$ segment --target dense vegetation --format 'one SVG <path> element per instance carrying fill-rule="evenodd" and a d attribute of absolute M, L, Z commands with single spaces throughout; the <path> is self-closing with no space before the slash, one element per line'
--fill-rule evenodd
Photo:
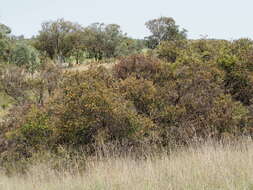
<path fill-rule="evenodd" d="M 178 27 L 172 18 L 161 17 L 147 22 L 146 26 L 150 29 L 151 35 L 142 40 L 132 39 L 122 32 L 119 25 L 96 23 L 86 27 L 61 19 L 56 21 L 43 23 L 39 34 L 31 39 L 27 39 L 11 35 L 11 31 L 6 25 L 0 25 L 0 144 L 1 160 L 28 158 L 35 152 L 46 150 L 57 152 L 59 147 L 70 147 L 77 150 L 84 149 L 90 154 L 94 152 L 94 145 L 116 143 L 120 146 L 135 148 L 145 145 L 155 144 L 159 147 L 172 146 L 176 144 L 185 145 L 196 139 L 235 139 L 242 136 L 252 136 L 253 128 L 253 41 L 249 39 L 242 39 L 231 41 L 224 40 L 204 39 L 192 40 L 187 38 L 187 31 Z M 77 64 L 85 64 L 97 61 L 95 66 L 80 72 L 76 72 L 60 67 L 67 63 L 70 68 Z M 109 62 L 110 68 L 101 67 L 98 62 Z"/>

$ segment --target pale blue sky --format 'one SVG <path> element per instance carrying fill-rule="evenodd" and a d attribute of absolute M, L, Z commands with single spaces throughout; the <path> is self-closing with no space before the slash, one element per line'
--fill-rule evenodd
<path fill-rule="evenodd" d="M 123 0 L 36 0 L 0 0 L 0 23 L 3 23 L 11 27 L 14 34 L 19 35 L 23 34 L 27 37 L 31 37 L 32 35 L 36 35 L 42 22 L 59 18 L 63 18 L 67 20 L 73 21 L 86 26 L 94 22 L 115 23 L 121 25 L 124 32 L 126 32 L 130 37 L 141 38 L 149 34 L 144 24 L 148 20 L 162 16 L 172 17 L 176 20 L 177 24 L 188 30 L 188 34 L 189 38 L 198 38 L 202 35 L 208 35 L 209 38 L 235 39 L 243 37 L 248 37 L 253 38 L 253 25 L 252 21 L 253 15 L 253 0 Z"/>

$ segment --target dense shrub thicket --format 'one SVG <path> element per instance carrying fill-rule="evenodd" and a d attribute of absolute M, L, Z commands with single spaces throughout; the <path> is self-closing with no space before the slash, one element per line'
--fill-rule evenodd
<path fill-rule="evenodd" d="M 234 138 L 243 135 L 251 135 L 252 127 L 252 114 L 249 96 L 239 96 L 234 90 L 232 94 L 231 88 L 241 93 L 251 90 L 250 79 L 243 82 L 241 77 L 230 79 L 226 65 L 234 64 L 240 68 L 240 65 L 225 56 L 217 55 L 216 62 L 209 63 L 209 59 L 204 62 L 201 58 L 189 57 L 184 59 L 184 61 L 166 62 L 153 57 L 141 55 L 135 55 L 126 58 L 122 58 L 112 71 L 100 67 L 81 72 L 64 72 L 59 84 L 54 86 L 54 94 L 47 97 L 43 105 L 32 101 L 25 102 L 16 112 L 10 112 L 9 116 L 1 128 L 4 132 L 5 145 L 2 149 L 17 152 L 25 156 L 32 152 L 49 148 L 53 150 L 59 146 L 68 146 L 76 148 L 85 147 L 91 150 L 94 144 L 104 144 L 114 142 L 126 143 L 130 146 L 137 146 L 142 144 L 157 143 L 161 146 L 176 144 L 186 144 L 194 139 L 217 138 L 215 139 Z M 239 73 L 244 77 L 250 77 L 248 69 L 241 68 L 243 72 Z M 240 88 L 227 84 L 243 83 Z"/>
<path fill-rule="evenodd" d="M 47 149 L 54 151 L 63 146 L 76 149 L 83 148 L 92 152 L 94 145 L 100 145 L 114 143 L 130 148 L 145 145 L 171 146 L 177 144 L 184 145 L 196 139 L 204 140 L 209 138 L 220 139 L 235 139 L 243 135 L 252 136 L 253 128 L 253 42 L 249 39 L 241 39 L 234 41 L 203 39 L 197 40 L 186 40 L 185 30 L 181 31 L 173 20 L 162 18 L 149 23 L 156 27 L 165 22 L 173 26 L 170 31 L 164 30 L 165 34 L 173 34 L 176 38 L 161 39 L 162 34 L 154 34 L 147 39 L 154 49 L 138 54 L 117 58 L 117 64 L 108 69 L 102 67 L 92 67 L 87 70 L 77 72 L 57 67 L 47 55 L 52 53 L 51 58 L 54 59 L 65 51 L 65 47 L 53 48 L 43 56 L 43 52 L 38 53 L 34 48 L 38 45 L 35 40 L 33 47 L 27 43 L 8 48 L 8 42 L 4 47 L 5 56 L 0 57 L 0 92 L 10 97 L 14 103 L 8 109 L 8 113 L 0 123 L 0 152 L 6 160 L 11 154 L 17 159 L 21 157 L 28 157 L 34 152 Z M 105 26 L 96 24 L 87 29 L 96 31 L 97 38 L 106 34 L 106 39 L 116 32 L 114 37 L 119 47 L 129 46 L 131 40 L 123 37 L 118 26 L 114 25 Z M 77 46 L 79 41 L 73 37 L 80 34 L 75 29 L 79 26 L 59 20 L 55 23 L 48 23 L 44 25 L 44 31 L 39 34 L 45 37 L 55 34 L 51 29 L 55 25 L 66 26 L 62 42 L 67 39 L 74 40 Z M 95 55 L 101 59 L 105 53 L 97 45 Z M 79 49 L 67 50 L 76 56 L 77 62 L 80 62 Z M 0 37 L 2 45 L 8 38 L 8 33 Z M 118 47 L 113 46 L 112 51 L 106 50 L 108 54 L 114 54 Z M 118 37 L 122 37 L 124 41 L 117 41 Z M 49 45 L 44 40 L 42 46 Z M 16 64 L 5 64 L 12 61 Z M 73 32 L 70 37 L 69 31 Z"/>

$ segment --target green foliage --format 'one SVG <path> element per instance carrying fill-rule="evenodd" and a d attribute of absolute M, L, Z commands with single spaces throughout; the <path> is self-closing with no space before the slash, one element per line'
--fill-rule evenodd
<path fill-rule="evenodd" d="M 251 39 L 241 39 L 233 41 L 231 49 L 231 52 L 234 54 L 247 70 L 253 71 L 253 64 L 252 60 L 253 56 L 253 43 Z"/>
<path fill-rule="evenodd" d="M 20 144 L 21 143 L 24 144 L 30 147 L 31 148 L 35 149 L 42 145 L 46 145 L 50 138 L 49 138 L 52 133 L 52 129 L 50 127 L 49 120 L 49 116 L 45 113 L 38 109 L 40 108 L 32 107 L 31 108 L 28 114 L 26 115 L 25 122 L 15 133 L 15 135 L 20 135 L 19 140 L 21 140 Z"/>
<path fill-rule="evenodd" d="M 197 62 L 186 62 L 170 64 L 152 62 L 149 58 L 141 57 L 131 57 L 121 62 L 116 66 L 117 76 L 124 79 L 120 84 L 121 93 L 125 95 L 126 99 L 133 101 L 136 109 L 139 113 L 148 116 L 152 121 L 158 125 L 161 138 L 160 140 L 165 144 L 173 142 L 179 142 L 186 143 L 194 138 L 206 138 L 211 136 L 217 138 L 221 138 L 228 135 L 230 136 L 241 134 L 248 130 L 248 110 L 239 103 L 233 101 L 229 95 L 225 95 L 223 87 L 223 81 L 226 75 L 214 65 L 208 65 Z"/>
<path fill-rule="evenodd" d="M 188 31 L 184 30 L 186 29 L 180 30 L 178 24 L 177 26 L 173 18 L 167 17 L 159 17 L 161 18 L 154 19 L 147 22 L 146 21 L 146 26 L 150 31 L 152 34 L 152 35 L 146 38 L 148 45 L 148 47 L 153 49 L 163 41 L 170 41 L 186 39 L 186 32 Z"/>
<path fill-rule="evenodd" d="M 224 56 L 223 54 L 221 58 L 220 56 L 218 60 L 217 60 L 219 65 L 220 65 L 222 69 L 223 69 L 227 72 L 231 72 L 235 70 L 236 68 L 236 64 L 238 61 L 236 56 L 225 54 Z"/>
<path fill-rule="evenodd" d="M 126 55 L 132 54 L 139 51 L 142 47 L 138 41 L 127 37 L 126 36 L 121 30 L 120 26 L 115 24 L 112 24 L 106 25 L 102 23 L 95 23 L 84 29 L 84 35 L 86 36 L 85 40 L 85 44 L 86 50 L 89 54 L 90 57 L 94 57 L 96 60 L 100 60 L 103 58 L 107 58 Z"/>
<path fill-rule="evenodd" d="M 3 38 L 7 35 L 11 33 L 11 29 L 7 26 L 3 24 L 0 24 L 0 38 Z"/>
<path fill-rule="evenodd" d="M 43 53 L 45 52 L 50 58 L 55 60 L 60 63 L 64 62 L 72 57 L 74 57 L 76 64 L 80 63 L 82 59 L 86 56 L 89 58 L 95 58 L 95 60 L 101 60 L 104 58 L 110 58 L 118 56 L 128 55 L 140 51 L 144 46 L 137 40 L 132 39 L 126 36 L 122 31 L 119 25 L 115 24 L 110 24 L 106 25 L 103 23 L 94 23 L 84 28 L 80 25 L 63 19 L 59 19 L 52 22 L 46 22 L 42 24 L 42 28 L 35 40 L 33 44 L 35 47 Z"/>
<path fill-rule="evenodd" d="M 92 148 L 94 143 L 102 144 L 106 143 L 117 142 L 132 144 L 136 145 L 153 140 L 156 136 L 154 132 L 157 126 L 147 117 L 143 115 L 139 115 L 134 108 L 133 104 L 120 95 L 115 84 L 115 88 L 107 87 L 110 80 L 104 70 L 101 69 L 90 74 L 86 73 L 66 74 L 68 81 L 64 81 L 62 85 L 62 90 L 43 107 L 39 106 L 31 107 L 18 117 L 18 122 L 9 124 L 15 128 L 9 135 L 9 141 L 13 143 L 22 144 L 22 146 L 18 146 L 19 150 L 24 154 L 33 147 L 32 149 L 47 147 L 53 148 L 59 145 L 63 145 L 76 147 L 85 146 Z M 68 86 L 69 82 L 71 82 L 72 86 Z M 109 80 L 101 80 L 106 78 Z"/>
<path fill-rule="evenodd" d="M 136 40 L 126 37 L 124 38 L 122 38 L 119 44 L 116 46 L 115 51 L 115 55 L 118 56 L 130 56 L 128 55 L 139 53 L 144 49 L 145 45 L 143 41 L 141 40 Z"/>
<path fill-rule="evenodd" d="M 64 89 L 64 96 L 56 100 L 55 113 L 59 119 L 56 123 L 57 131 L 60 140 L 58 141 L 77 145 L 82 144 L 89 144 L 93 142 L 105 142 L 119 140 L 119 141 L 126 140 L 130 142 L 137 142 L 142 140 L 146 135 L 148 138 L 148 134 L 154 125 L 146 118 L 140 117 L 133 111 L 129 107 L 128 103 L 117 94 L 100 83 L 83 83 L 80 85 Z"/>
<path fill-rule="evenodd" d="M 152 118 L 152 117 L 155 113 L 156 105 L 159 101 L 158 98 L 158 94 L 157 90 L 152 81 L 150 81 L 143 79 L 138 79 L 134 77 L 128 77 L 126 80 L 122 81 L 119 85 L 120 91 L 125 97 L 127 99 L 132 101 L 138 113 L 144 114 Z"/>
<path fill-rule="evenodd" d="M 252 94 L 253 90 L 252 86 L 253 82 L 252 76 L 251 63 L 248 56 L 250 55 L 251 49 L 251 42 L 247 40 L 243 39 L 234 42 L 230 46 L 230 48 L 222 49 L 222 51 L 220 51 L 220 55 L 218 56 L 217 61 L 218 65 L 224 70 L 226 74 L 224 80 L 224 86 L 226 87 L 226 91 L 230 94 L 237 100 L 241 102 L 246 105 L 251 105 L 252 99 L 253 98 Z"/>
<path fill-rule="evenodd" d="M 69 21 L 65 21 L 64 19 L 58 19 L 58 20 L 51 22 L 45 22 L 42 24 L 42 28 L 39 32 L 36 43 L 34 44 L 36 48 L 40 50 L 42 52 L 46 52 L 48 56 L 52 59 L 54 59 L 59 62 L 64 62 L 64 60 L 68 55 L 71 51 L 74 51 L 74 48 L 78 49 L 79 44 L 76 39 L 82 29 L 82 27 L 78 24 L 73 23 Z"/>
<path fill-rule="evenodd" d="M 31 46 L 27 45 L 24 43 L 18 43 L 12 51 L 11 62 L 18 66 L 23 66 L 28 69 L 31 73 L 34 73 L 36 69 L 40 66 L 41 62 L 39 56 L 39 54 L 36 49 Z"/>
<path fill-rule="evenodd" d="M 65 56 L 69 57 L 73 56 L 75 58 L 76 64 L 79 64 L 82 59 L 84 59 L 84 55 L 85 55 L 84 51 L 86 50 L 86 47 L 84 42 L 85 38 L 83 32 L 80 30 L 78 30 L 67 34 L 64 40 L 65 50 L 67 52 Z"/>
<path fill-rule="evenodd" d="M 3 62 L 8 62 L 9 60 L 9 56 L 11 47 L 11 43 L 9 38 L 8 36 L 11 32 L 10 28 L 0 23 L 0 63 Z"/>
<path fill-rule="evenodd" d="M 158 57 L 162 58 L 169 62 L 175 62 L 177 59 L 187 47 L 187 45 L 188 45 L 186 40 L 178 40 L 176 41 L 164 41 L 158 46 L 157 51 Z"/>

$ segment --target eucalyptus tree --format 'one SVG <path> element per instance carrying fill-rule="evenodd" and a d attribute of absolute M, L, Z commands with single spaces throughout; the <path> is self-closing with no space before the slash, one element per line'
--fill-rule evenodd
<path fill-rule="evenodd" d="M 187 33 L 188 32 L 184 29 L 181 30 L 179 26 L 178 26 L 173 18 L 169 17 L 159 17 L 161 18 L 154 19 L 149 21 L 145 23 L 146 27 L 148 28 L 151 33 L 151 35 L 146 38 L 148 45 L 150 48 L 154 48 L 158 45 L 163 41 L 170 41 L 186 39 Z"/>
<path fill-rule="evenodd" d="M 116 24 L 109 24 L 107 25 L 103 23 L 94 23 L 89 26 L 85 28 L 84 32 L 85 38 L 85 43 L 86 49 L 90 57 L 92 57 L 96 59 L 96 60 L 100 60 L 103 58 L 107 58 L 116 57 L 118 54 L 119 47 L 122 46 L 122 42 L 125 40 L 126 36 L 122 31 L 120 26 Z"/>
<path fill-rule="evenodd" d="M 42 28 L 39 32 L 39 34 L 37 37 L 37 42 L 34 46 L 41 51 L 42 51 L 46 52 L 49 57 L 58 61 L 59 62 L 63 62 L 72 50 L 72 46 L 70 46 L 69 41 L 69 35 L 73 33 L 75 33 L 82 30 L 82 28 L 79 24 L 73 23 L 69 21 L 65 21 L 64 19 L 57 19 L 59 20 L 46 22 L 42 24 Z"/>

